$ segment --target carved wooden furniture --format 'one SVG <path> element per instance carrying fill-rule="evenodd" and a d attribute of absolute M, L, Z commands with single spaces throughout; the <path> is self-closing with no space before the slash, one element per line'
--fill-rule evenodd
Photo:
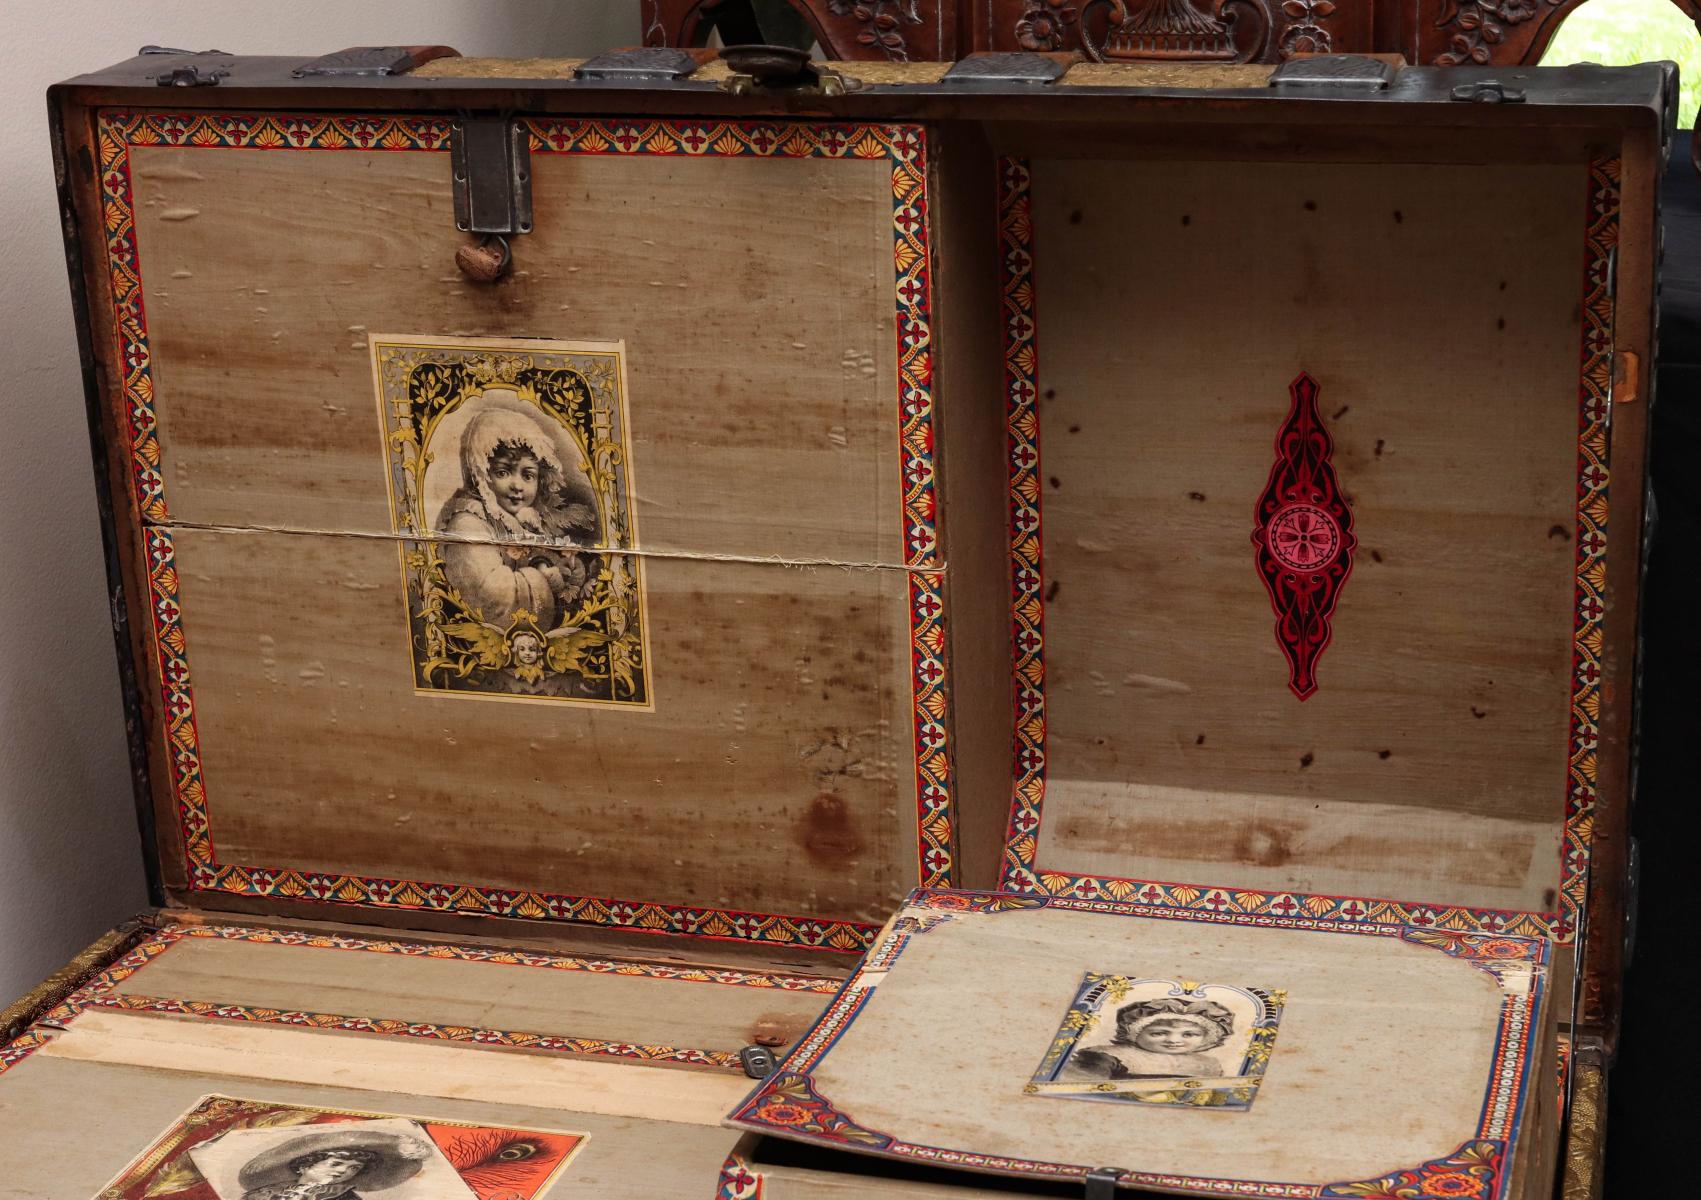
<path fill-rule="evenodd" d="M 1537 62 L 1561 23 L 1587 0 L 896 0 L 787 0 L 806 20 L 829 58 L 870 60 L 951 60 L 976 51 L 1080 51 L 1105 60 L 1155 62 L 1194 61 L 1277 62 L 1308 52 L 1384 52 L 1401 54 L 1414 65 L 1523 64 Z M 644 38 L 649 46 L 699 46 L 718 24 L 748 12 L 742 0 L 643 0 Z M 1701 0 L 1670 1 L 1701 25 Z"/>

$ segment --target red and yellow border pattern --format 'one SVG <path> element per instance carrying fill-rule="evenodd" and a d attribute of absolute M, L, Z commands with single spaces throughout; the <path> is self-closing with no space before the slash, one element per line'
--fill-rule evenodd
<path fill-rule="evenodd" d="M 230 894 L 614 926 L 640 931 L 796 945 L 850 953 L 862 951 L 876 927 L 862 923 L 453 883 L 438 883 L 223 863 L 217 858 L 199 748 L 174 552 L 164 488 L 130 169 L 131 147 L 149 146 L 385 152 L 445 152 L 451 127 L 447 118 L 252 114 L 182 114 L 103 112 L 99 139 L 108 271 L 123 373 L 122 390 L 136 503 L 142 518 L 172 786 L 192 889 Z M 926 142 L 918 126 L 785 122 L 624 121 L 535 118 L 528 120 L 533 153 L 814 158 L 887 161 L 891 164 L 904 560 L 911 573 L 913 699 L 919 882 L 932 887 L 954 879 L 943 623 L 936 519 Z"/>
<path fill-rule="evenodd" d="M 52 1037 L 50 1033 L 36 1029 L 30 1029 L 21 1034 L 10 1042 L 0 1047 L 0 1076 L 4 1074 L 42 1047 L 48 1044 Z"/>
<path fill-rule="evenodd" d="M 715 1200 L 762 1200 L 764 1189 L 764 1179 L 739 1152 L 733 1151 L 723 1163 L 716 1193 Z"/>
<path fill-rule="evenodd" d="M 1583 328 L 1579 393 L 1575 619 L 1568 792 L 1558 936 L 1565 941 L 1575 940 L 1585 912 L 1598 778 L 1602 628 L 1605 612 L 1609 466 L 1609 425 L 1614 343 L 1614 266 L 1619 230 L 1621 161 L 1612 157 L 1591 162 L 1588 185 L 1588 228 L 1584 268 Z"/>
<path fill-rule="evenodd" d="M 1544 1001 L 1551 946 L 1546 939 L 1436 931 L 1348 921 L 1192 912 L 1151 905 L 1034 896 L 1019 904 L 1009 894 L 924 890 L 911 894 L 905 909 L 928 909 L 950 919 L 961 912 L 994 913 L 1045 907 L 1128 917 L 1234 924 L 1403 940 L 1462 960 L 1494 977 L 1502 992 L 1501 1013 L 1477 1136 L 1445 1157 L 1374 1180 L 1316 1184 L 1124 1172 L 1120 1183 L 1202 1195 L 1279 1197 L 1285 1200 L 1333 1200 L 1350 1197 L 1468 1197 L 1472 1200 L 1504 1200 L 1508 1178 L 1503 1168 L 1520 1129 L 1535 1030 Z M 784 1061 L 728 1118 L 739 1126 L 801 1140 L 950 1167 L 1056 1179 L 1081 1179 L 1095 1167 L 979 1154 L 907 1142 L 859 1124 L 820 1093 L 811 1074 L 876 995 L 878 980 L 913 940 L 938 926 L 938 921 L 916 919 L 904 911 L 879 945 L 877 960 L 866 963 L 844 985 L 821 1018 Z M 1444 1190 L 1469 1181 L 1472 1190 Z"/>
<path fill-rule="evenodd" d="M 38 1021 L 41 1028 L 62 1028 L 88 1009 L 159 1013 L 210 1019 L 342 1031 L 712 1067 L 728 1070 L 742 1069 L 737 1051 L 688 1048 L 363 1016 L 353 1016 L 117 992 L 115 988 L 182 942 L 200 939 L 429 958 L 830 995 L 837 991 L 839 981 L 817 977 L 758 973 L 617 960 L 580 958 L 527 951 L 453 945 L 372 940 L 348 936 L 230 926 L 170 926 L 159 931 L 93 978 Z"/>
<path fill-rule="evenodd" d="M 1619 205 L 1619 160 L 1598 160 L 1590 164 L 1580 396 L 1576 558 L 1576 605 L 1566 821 L 1557 912 L 1530 912 L 1300 893 L 1280 893 L 1198 884 L 1082 875 L 1043 868 L 1036 862 L 1045 788 L 1046 746 L 1038 356 L 1030 168 L 1024 159 L 1005 158 L 999 171 L 1007 428 L 1012 660 L 1015 723 L 1012 803 L 1000 884 L 1011 891 L 1088 900 L 1134 901 L 1162 908 L 1518 934 L 1574 942 L 1586 899 L 1597 773 L 1607 520 L 1607 431 L 1613 347 L 1612 253 L 1617 244 Z"/>

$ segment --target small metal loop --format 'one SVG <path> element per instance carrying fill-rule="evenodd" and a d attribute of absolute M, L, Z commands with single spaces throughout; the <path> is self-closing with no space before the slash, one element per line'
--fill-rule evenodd
<path fill-rule="evenodd" d="M 1115 1168 L 1101 1168 L 1086 1173 L 1084 1180 L 1084 1200 L 1114 1200 L 1118 1183 L 1125 1172 Z"/>
<path fill-rule="evenodd" d="M 777 1057 L 771 1048 L 757 1044 L 751 1044 L 741 1049 L 740 1054 L 741 1065 L 748 1077 L 755 1079 L 765 1079 L 777 1069 Z"/>
<path fill-rule="evenodd" d="M 498 269 L 498 276 L 506 275 L 511 267 L 513 259 L 511 244 L 505 236 L 497 234 L 486 235 L 481 245 L 487 246 L 493 241 L 499 245 L 502 253 Z"/>

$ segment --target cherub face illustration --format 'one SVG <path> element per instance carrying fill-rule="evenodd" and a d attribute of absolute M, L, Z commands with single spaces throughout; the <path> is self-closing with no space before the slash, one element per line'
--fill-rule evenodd
<path fill-rule="evenodd" d="M 514 635 L 511 645 L 515 660 L 521 666 L 529 667 L 537 665 L 543 657 L 543 648 L 541 640 L 534 634 L 524 632 Z"/>
<path fill-rule="evenodd" d="M 528 451 L 499 448 L 491 457 L 489 463 L 489 478 L 492 491 L 501 507 L 510 514 L 517 514 L 533 504 L 537 495 L 539 475 L 539 460 Z"/>
<path fill-rule="evenodd" d="M 1181 1054 L 1194 1052 L 1215 1044 L 1203 1027 L 1192 1022 L 1168 1022 L 1158 1021 L 1146 1025 L 1135 1036 L 1134 1043 L 1137 1048 L 1147 1051 L 1168 1054 Z"/>

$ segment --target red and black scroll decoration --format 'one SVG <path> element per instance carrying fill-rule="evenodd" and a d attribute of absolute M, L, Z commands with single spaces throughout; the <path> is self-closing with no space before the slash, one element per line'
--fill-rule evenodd
<path fill-rule="evenodd" d="M 1356 540 L 1351 530 L 1352 514 L 1342 495 L 1331 462 L 1333 443 L 1317 408 L 1319 384 L 1303 371 L 1290 386 L 1292 406 L 1276 440 L 1277 458 L 1256 510 L 1257 523 L 1252 535 L 1259 573 L 1278 619 L 1274 631 L 1290 666 L 1289 687 L 1302 702 L 1317 690 L 1315 664 L 1331 640 L 1330 619 L 1351 569 Z"/>

